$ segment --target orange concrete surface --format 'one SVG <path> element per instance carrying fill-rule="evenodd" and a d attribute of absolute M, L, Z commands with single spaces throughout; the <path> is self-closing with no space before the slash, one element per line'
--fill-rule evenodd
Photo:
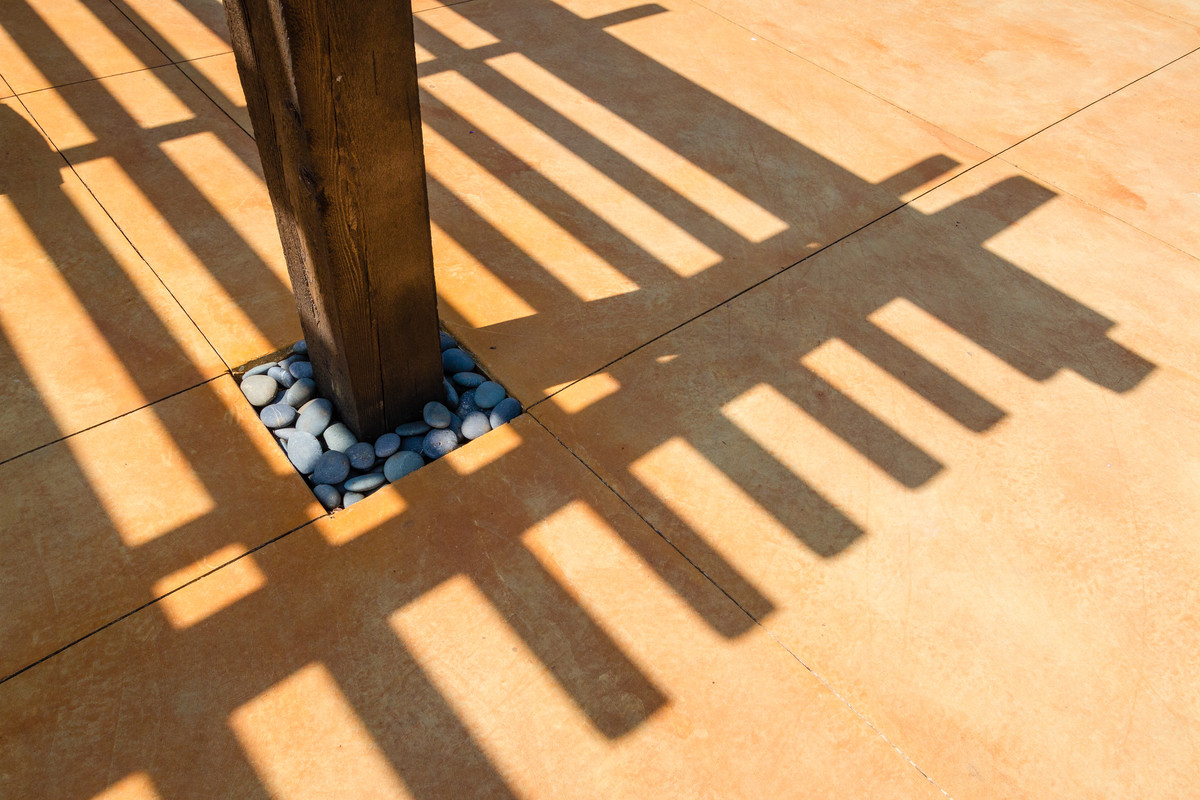
<path fill-rule="evenodd" d="M 1200 521 L 1200 144 L 1193 99 L 1200 87 L 1200 11 L 1186 0 L 839 2 L 835 0 L 417 0 L 413 5 L 440 314 L 446 327 L 528 413 L 353 506 L 327 515 L 243 398 L 230 371 L 299 338 L 298 319 L 219 0 L 11 0 L 0 4 L 0 670 L 0 797 L 151 800 L 200 797 L 291 798 L 1182 798 L 1200 795 L 1200 624 L 1196 616 Z"/>

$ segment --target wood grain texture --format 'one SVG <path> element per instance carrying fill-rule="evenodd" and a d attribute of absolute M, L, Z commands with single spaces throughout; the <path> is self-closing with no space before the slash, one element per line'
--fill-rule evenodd
<path fill-rule="evenodd" d="M 380 3 L 373 0 L 225 0 L 231 38 L 318 385 L 335 404 L 349 427 L 362 439 L 372 438 L 404 421 L 418 417 L 423 403 L 440 396 L 442 376 L 410 1 Z"/>

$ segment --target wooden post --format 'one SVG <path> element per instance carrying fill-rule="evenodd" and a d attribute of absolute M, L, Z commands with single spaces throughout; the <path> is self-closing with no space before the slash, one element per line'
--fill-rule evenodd
<path fill-rule="evenodd" d="M 371 439 L 405 421 L 419 417 L 423 403 L 441 396 L 442 375 L 410 0 L 224 0 L 235 53 L 318 387 L 336 406 L 347 425 L 362 439 Z"/>

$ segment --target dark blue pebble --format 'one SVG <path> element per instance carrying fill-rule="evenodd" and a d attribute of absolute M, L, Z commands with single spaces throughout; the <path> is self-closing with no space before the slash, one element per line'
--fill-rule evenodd
<path fill-rule="evenodd" d="M 431 459 L 436 459 L 456 449 L 458 445 L 458 437 L 453 431 L 442 429 L 436 429 L 429 432 L 425 438 L 422 449 L 422 454 Z"/>
<path fill-rule="evenodd" d="M 521 407 L 518 401 L 514 398 L 509 397 L 504 399 L 493 409 L 489 418 L 490 425 L 494 429 L 509 422 L 521 414 Z"/>
<path fill-rule="evenodd" d="M 374 452 L 377 457 L 382 458 L 386 458 L 394 454 L 400 449 L 401 443 L 401 437 L 394 433 L 386 433 L 378 437 L 374 444 Z"/>
<path fill-rule="evenodd" d="M 485 376 L 477 372 L 468 372 L 457 372 L 453 376 L 454 382 L 465 388 L 473 388 L 487 380 Z"/>
<path fill-rule="evenodd" d="M 289 373 L 296 379 L 313 377 L 313 368 L 311 363 L 306 361 L 297 361 L 290 365 L 289 369 Z"/>
<path fill-rule="evenodd" d="M 424 406 L 423 413 L 424 422 L 433 428 L 447 428 L 451 421 L 451 413 L 446 406 L 438 402 L 429 402 Z"/>
<path fill-rule="evenodd" d="M 313 492 L 326 510 L 331 511 L 339 506 L 342 501 L 341 493 L 333 486 L 325 484 L 319 484 L 313 487 Z"/>
<path fill-rule="evenodd" d="M 375 459 L 375 452 L 374 448 L 370 443 L 364 442 L 358 442 L 350 447 L 344 452 L 349 459 L 351 466 L 360 470 L 366 470 L 373 466 Z"/>
<path fill-rule="evenodd" d="M 405 450 L 390 456 L 385 463 L 383 470 L 385 478 L 390 482 L 396 481 L 424 465 L 424 461 L 419 453 Z"/>
<path fill-rule="evenodd" d="M 319 484 L 335 484 L 345 480 L 349 473 L 351 464 L 349 458 L 343 453 L 332 449 L 322 454 L 313 471 L 312 480 Z"/>
<path fill-rule="evenodd" d="M 455 411 L 458 415 L 464 419 L 470 414 L 480 410 L 479 405 L 475 402 L 473 390 L 469 390 L 462 393 L 460 397 L 459 403 Z"/>
<path fill-rule="evenodd" d="M 469 371 L 475 369 L 475 363 L 470 356 L 460 349 L 456 348 L 452 348 L 442 352 L 442 360 L 444 371 L 452 373 Z"/>
<path fill-rule="evenodd" d="M 459 396 L 457 391 L 448 379 L 443 378 L 443 387 L 445 395 L 445 403 L 449 409 L 456 407 L 459 401 Z"/>
<path fill-rule="evenodd" d="M 352 492 L 368 492 L 383 485 L 387 482 L 385 476 L 381 473 L 376 472 L 357 476 L 346 480 L 344 484 L 347 491 Z"/>
<path fill-rule="evenodd" d="M 475 391 L 475 402 L 480 409 L 491 409 L 501 402 L 506 396 L 504 389 L 497 383 L 490 381 L 484 381 Z"/>
<path fill-rule="evenodd" d="M 425 434 L 417 435 L 404 437 L 402 441 L 401 449 L 405 451 L 420 452 L 423 446 Z"/>
<path fill-rule="evenodd" d="M 456 342 L 450 335 L 443 331 L 439 331 L 440 343 L 440 349 L 443 351 L 456 347 Z"/>
<path fill-rule="evenodd" d="M 429 431 L 430 426 L 422 420 L 406 423 L 399 426 L 394 430 L 399 436 L 408 436 L 423 435 Z"/>

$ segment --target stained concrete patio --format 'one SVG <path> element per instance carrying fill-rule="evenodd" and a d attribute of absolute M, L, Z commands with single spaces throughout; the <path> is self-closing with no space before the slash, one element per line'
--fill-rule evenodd
<path fill-rule="evenodd" d="M 1200 7 L 1189 0 L 1042 2 L 767 0 L 482 0 L 414 2 L 440 309 L 447 327 L 529 410 L 522 418 L 342 512 L 325 515 L 237 390 L 229 370 L 301 335 L 218 0 L 11 0 L 0 5 L 0 702 L 0 796 L 16 798 L 788 798 L 792 797 L 1181 798 L 1200 793 L 1200 617 L 1200 325 Z"/>

